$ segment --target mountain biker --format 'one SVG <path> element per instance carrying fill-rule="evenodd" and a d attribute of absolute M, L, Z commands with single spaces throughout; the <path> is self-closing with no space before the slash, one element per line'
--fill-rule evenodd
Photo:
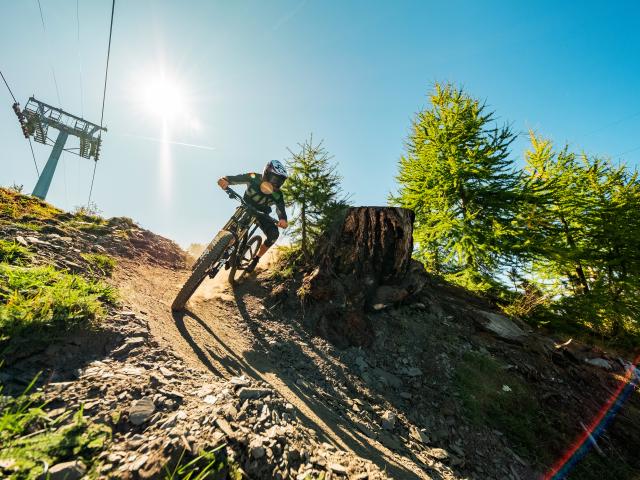
<path fill-rule="evenodd" d="M 249 173 L 231 176 L 226 176 L 219 179 L 217 183 L 225 191 L 229 185 L 246 184 L 247 186 L 243 199 L 255 208 L 267 214 L 271 212 L 271 205 L 275 205 L 276 213 L 279 220 L 277 225 L 257 216 L 256 221 L 266 236 L 266 239 L 246 269 L 249 273 L 253 271 L 260 259 L 275 242 L 279 236 L 278 227 L 285 229 L 288 225 L 283 194 L 280 190 L 288 175 L 285 166 L 278 160 L 271 160 L 265 166 L 262 174 L 254 173 Z"/>

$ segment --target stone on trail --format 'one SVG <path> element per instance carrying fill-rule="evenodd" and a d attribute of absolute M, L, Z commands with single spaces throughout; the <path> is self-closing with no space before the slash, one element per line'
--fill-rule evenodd
<path fill-rule="evenodd" d="M 146 340 L 142 337 L 133 337 L 126 340 L 124 344 L 112 352 L 113 355 L 123 355 L 127 353 L 134 348 L 144 344 Z"/>
<path fill-rule="evenodd" d="M 77 480 L 84 476 L 86 472 L 86 466 L 80 461 L 70 461 L 68 462 L 60 463 L 52 466 L 48 472 L 48 478 L 51 480 Z"/>
<path fill-rule="evenodd" d="M 606 360 L 602 358 L 592 358 L 588 359 L 585 359 L 585 362 L 593 366 L 594 366 L 605 369 L 606 370 L 611 370 L 612 368 L 611 364 Z"/>
<path fill-rule="evenodd" d="M 427 449 L 427 454 L 431 457 L 439 460 L 443 460 L 448 459 L 449 455 L 447 451 L 441 448 L 432 448 L 428 450 Z"/>
<path fill-rule="evenodd" d="M 230 379 L 230 383 L 233 385 L 241 387 L 250 385 L 250 380 L 246 377 L 243 375 L 239 376 L 235 376 Z"/>
<path fill-rule="evenodd" d="M 402 386 L 402 381 L 396 376 L 380 368 L 376 367 L 373 372 L 375 376 L 377 376 L 380 381 L 386 385 L 394 388 L 398 388 Z"/>
<path fill-rule="evenodd" d="M 136 425 L 140 425 L 146 421 L 152 416 L 155 411 L 155 406 L 152 399 L 147 397 L 142 398 L 142 399 L 132 402 L 129 413 L 129 419 L 132 424 Z"/>
<path fill-rule="evenodd" d="M 244 399 L 255 399 L 272 394 L 272 390 L 265 388 L 256 388 L 242 387 L 238 392 L 239 398 Z"/>
<path fill-rule="evenodd" d="M 216 424 L 225 435 L 230 437 L 233 436 L 234 431 L 226 420 L 221 418 L 217 418 L 215 421 Z"/>
<path fill-rule="evenodd" d="M 148 459 L 148 455 L 144 454 L 137 459 L 129 466 L 129 471 L 130 471 L 134 472 L 139 470 L 144 466 Z"/>
<path fill-rule="evenodd" d="M 332 472 L 337 474 L 346 475 L 347 473 L 347 468 L 340 464 L 334 463 L 330 463 L 328 467 Z"/>
<path fill-rule="evenodd" d="M 424 431 L 420 430 L 414 426 L 413 425 L 410 429 L 410 434 L 411 438 L 421 443 L 426 444 L 430 443 L 430 440 L 428 436 Z"/>
<path fill-rule="evenodd" d="M 382 426 L 385 430 L 392 430 L 395 426 L 396 420 L 397 418 L 396 414 L 390 411 L 387 411 L 383 414 L 381 422 Z"/>
<path fill-rule="evenodd" d="M 511 320 L 505 316 L 497 313 L 479 310 L 475 310 L 478 315 L 473 318 L 481 328 L 494 334 L 500 338 L 507 341 L 519 343 L 527 336 L 526 332 L 519 327 Z"/>
<path fill-rule="evenodd" d="M 250 454 L 254 459 L 258 459 L 264 456 L 265 452 L 265 448 L 263 446 L 263 441 L 261 437 L 257 437 L 250 442 L 249 446 Z"/>

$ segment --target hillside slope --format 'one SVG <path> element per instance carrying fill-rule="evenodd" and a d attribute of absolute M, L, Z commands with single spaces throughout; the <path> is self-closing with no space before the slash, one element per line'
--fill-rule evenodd
<path fill-rule="evenodd" d="M 544 337 L 499 315 L 484 301 L 434 279 L 412 303 L 375 313 L 376 336 L 371 349 L 339 349 L 308 331 L 293 280 L 278 282 L 265 270 L 234 288 L 218 280 L 204 284 L 183 314 L 172 314 L 168 305 L 187 275 L 181 250 L 173 243 L 140 228 L 128 220 L 66 214 L 33 199 L 1 190 L 0 238 L 28 248 L 30 265 L 48 264 L 117 287 L 120 303 L 104 305 L 104 314 L 60 332 L 26 331 L 3 342 L 5 364 L 0 374 L 6 392 L 17 396 L 41 370 L 36 386 L 50 402 L 44 408 L 46 419 L 35 421 L 18 437 L 11 437 L 11 448 L 0 447 L 1 475 L 27 479 L 24 457 L 30 439 L 82 426 L 75 449 L 50 449 L 45 463 L 33 458 L 28 471 L 33 479 L 47 468 L 73 475 L 112 478 L 162 478 L 183 455 L 182 462 L 224 445 L 214 456 L 219 477 L 280 478 L 351 478 L 518 479 L 541 478 L 565 455 L 622 385 L 628 363 L 578 343 Z M 637 478 L 640 408 L 638 393 L 633 391 L 605 433 L 569 478 Z M 95 262 L 103 256 L 115 259 L 111 276 Z M 82 422 L 64 412 L 76 413 L 82 404 Z M 96 432 L 107 432 L 96 442 Z"/>

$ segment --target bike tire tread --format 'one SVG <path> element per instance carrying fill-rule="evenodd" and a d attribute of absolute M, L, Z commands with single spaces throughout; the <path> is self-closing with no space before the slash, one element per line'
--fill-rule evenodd
<path fill-rule="evenodd" d="M 200 285 L 206 276 L 206 272 L 214 263 L 218 261 L 233 238 L 233 234 L 225 230 L 221 230 L 212 241 L 196 262 L 190 275 L 176 296 L 172 304 L 171 309 L 175 311 L 183 310 L 186 304 L 196 290 Z"/>

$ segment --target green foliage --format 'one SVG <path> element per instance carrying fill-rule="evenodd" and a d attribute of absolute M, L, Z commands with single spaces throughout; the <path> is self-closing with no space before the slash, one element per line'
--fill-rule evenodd
<path fill-rule="evenodd" d="M 274 280 L 281 281 L 291 279 L 299 269 L 299 268 L 303 263 L 303 255 L 301 247 L 298 243 L 293 245 L 283 246 L 278 246 L 276 254 L 277 256 L 273 265 L 269 270 L 269 277 Z"/>
<path fill-rule="evenodd" d="M 525 153 L 526 166 L 522 189 L 526 199 L 519 213 L 520 241 L 518 253 L 523 261 L 523 276 L 536 279 L 547 296 L 556 298 L 549 312 L 561 317 L 566 316 L 594 331 L 609 336 L 617 336 L 624 332 L 638 333 L 640 329 L 640 250 L 637 245 L 640 234 L 640 183 L 637 172 L 632 172 L 624 165 L 614 165 L 610 160 L 571 153 L 567 147 L 556 152 L 551 142 L 531 133 L 531 149 Z"/>
<path fill-rule="evenodd" d="M 56 270 L 51 267 L 35 267 L 29 268 L 0 264 L 0 345 L 19 335 L 34 336 L 47 333 L 51 341 L 51 334 L 59 335 L 70 328 L 90 322 L 102 316 L 104 312 L 103 303 L 115 303 L 116 297 L 114 288 L 99 282 L 87 281 L 80 277 Z"/>
<path fill-rule="evenodd" d="M 100 218 L 102 213 L 95 202 L 90 202 L 86 205 L 80 206 L 76 206 L 73 211 L 73 215 L 81 217 Z"/>
<path fill-rule="evenodd" d="M 450 84 L 436 84 L 430 98 L 430 107 L 418 113 L 413 121 L 412 130 L 406 143 L 406 154 L 400 159 L 397 179 L 400 185 L 398 193 L 389 197 L 392 204 L 415 211 L 414 238 L 416 242 L 416 255 L 430 270 L 443 275 L 449 280 L 474 290 L 487 290 L 496 285 L 497 274 L 510 250 L 514 212 L 518 198 L 518 176 L 512 169 L 508 148 L 515 137 L 508 126 L 498 127 L 494 121 L 494 112 L 486 112 L 486 106 Z"/>
<path fill-rule="evenodd" d="M 0 263 L 7 263 L 15 265 L 23 265 L 27 262 L 31 255 L 29 250 L 15 242 L 12 242 L 0 239 Z"/>
<path fill-rule="evenodd" d="M 294 210 L 291 220 L 290 234 L 295 243 L 299 243 L 305 258 L 309 257 L 320 234 L 330 227 L 344 212 L 348 206 L 348 199 L 343 195 L 340 187 L 341 177 L 336 172 L 336 166 L 330 163 L 331 157 L 321 142 L 314 144 L 312 136 L 300 145 L 297 152 L 290 151 L 291 159 L 287 162 L 290 170 L 290 175 L 282 190 L 288 203 Z"/>
<path fill-rule="evenodd" d="M 21 194 L 23 191 L 24 185 L 15 183 L 14 182 L 10 188 L 9 186 L 9 190 L 16 193 Z"/>
<path fill-rule="evenodd" d="M 198 480 L 222 478 L 229 478 L 235 480 L 240 480 L 242 477 L 237 466 L 226 457 L 223 444 L 213 450 L 205 451 L 194 458 L 190 459 L 185 455 L 186 451 L 183 451 L 175 467 L 171 469 L 165 469 L 165 473 L 164 480 Z"/>
<path fill-rule="evenodd" d="M 12 189 L 0 188 L 0 223 L 8 223 L 13 224 L 17 222 L 28 224 L 34 221 L 39 222 L 53 218 L 62 213 L 61 211 L 36 197 L 23 195 Z"/>
<path fill-rule="evenodd" d="M 117 263 L 115 259 L 108 255 L 95 253 L 85 254 L 84 253 L 80 256 L 87 261 L 92 271 L 102 275 L 111 276 L 112 273 Z"/>
<path fill-rule="evenodd" d="M 88 423 L 83 417 L 82 408 L 73 416 L 70 423 L 62 424 L 70 416 L 63 414 L 53 421 L 47 416 L 41 395 L 29 393 L 37 380 L 35 378 L 26 390 L 17 397 L 3 396 L 0 405 L 0 461 L 0 477 L 14 480 L 35 479 L 41 478 L 44 464 L 51 465 L 72 459 L 81 459 L 90 469 L 99 451 L 103 450 L 111 435 L 110 429 L 105 426 Z M 0 394 L 3 388 L 0 384 Z"/>
<path fill-rule="evenodd" d="M 559 434 L 553 427 L 553 423 L 542 410 L 528 384 L 506 369 L 491 357 L 476 352 L 467 352 L 457 367 L 455 373 L 455 385 L 463 401 L 467 415 L 471 421 L 477 424 L 500 430 L 513 442 L 516 451 L 527 458 L 547 463 L 562 444 Z"/>

